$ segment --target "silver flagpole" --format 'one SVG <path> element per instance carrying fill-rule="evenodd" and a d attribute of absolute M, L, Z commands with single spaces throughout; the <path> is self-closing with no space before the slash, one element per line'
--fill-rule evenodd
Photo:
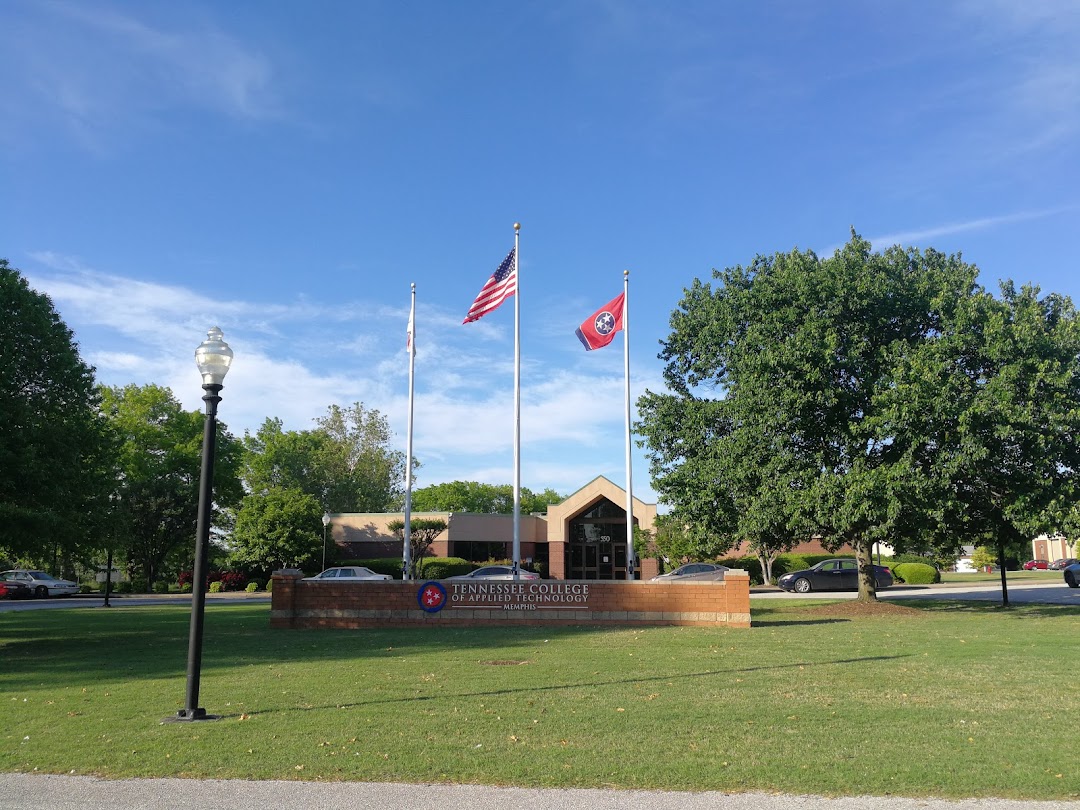
<path fill-rule="evenodd" d="M 411 557 L 411 502 L 412 486 L 411 471 L 413 447 L 414 383 L 414 374 L 416 343 L 415 309 L 416 303 L 416 284 L 411 283 L 411 302 L 409 322 L 408 347 L 409 360 L 408 367 L 408 396 L 407 439 L 405 481 L 405 498 L 402 559 L 403 571 L 403 580 L 411 579 L 412 562 Z"/>
<path fill-rule="evenodd" d="M 518 581 L 520 574 L 520 459 L 520 293 L 520 264 L 519 241 L 520 223 L 514 223 L 515 239 L 515 295 L 515 349 L 514 372 L 514 428 L 513 541 L 512 555 L 514 579 Z"/>
<path fill-rule="evenodd" d="M 631 447 L 631 420 L 629 354 L 629 336 L 628 313 L 629 308 L 628 291 L 629 270 L 624 270 L 624 297 L 622 317 L 622 323 L 624 335 L 624 373 L 626 446 L 625 451 L 626 481 L 626 519 L 627 523 L 626 548 L 626 576 L 628 580 L 634 580 L 636 563 L 633 541 L 633 503 Z"/>

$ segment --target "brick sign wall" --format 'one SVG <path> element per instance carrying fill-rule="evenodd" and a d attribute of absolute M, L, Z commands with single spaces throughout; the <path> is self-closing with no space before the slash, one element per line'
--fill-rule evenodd
<path fill-rule="evenodd" d="M 271 627 L 279 628 L 333 628 L 348 629 L 394 625 L 580 625 L 653 625 L 750 626 L 749 577 L 745 572 L 732 570 L 724 582 L 670 583 L 548 580 L 512 582 L 465 580 L 426 582 L 383 581 L 339 583 L 303 580 L 300 572 L 278 571 L 273 578 Z"/>

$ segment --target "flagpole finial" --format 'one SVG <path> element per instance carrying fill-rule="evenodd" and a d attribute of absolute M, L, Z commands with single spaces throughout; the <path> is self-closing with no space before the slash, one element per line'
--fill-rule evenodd
<path fill-rule="evenodd" d="M 414 291 L 415 291 L 416 287 L 416 283 L 412 281 L 411 286 L 411 290 Z"/>
<path fill-rule="evenodd" d="M 521 225 L 519 222 L 515 222 L 513 225 L 515 231 L 519 231 L 521 227 Z"/>
<path fill-rule="evenodd" d="M 624 277 L 628 277 L 629 273 L 629 270 L 624 270 Z"/>

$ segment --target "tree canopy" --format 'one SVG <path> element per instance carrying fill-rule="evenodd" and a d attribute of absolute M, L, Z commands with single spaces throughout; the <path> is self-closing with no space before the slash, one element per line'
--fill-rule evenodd
<path fill-rule="evenodd" d="M 321 518 L 324 510 L 316 498 L 297 489 L 273 488 L 268 491 L 246 496 L 238 513 L 232 538 L 233 546 L 231 558 L 235 563 L 259 570 L 265 575 L 282 568 L 298 568 L 312 570 L 320 565 L 323 539 Z"/>
<path fill-rule="evenodd" d="M 511 514 L 513 510 L 513 488 L 512 484 L 494 485 L 470 481 L 454 481 L 430 485 L 413 491 L 411 501 L 413 509 L 420 511 L 468 512 L 486 514 Z M 549 488 L 540 493 L 535 493 L 523 486 L 520 495 L 522 513 L 545 513 L 548 506 L 562 501 L 566 498 Z"/>
<path fill-rule="evenodd" d="M 102 410 L 118 443 L 119 475 L 112 493 L 120 547 L 126 551 L 129 573 L 142 575 L 148 585 L 155 581 L 165 561 L 175 552 L 184 566 L 194 553 L 194 549 L 205 415 L 197 411 L 185 411 L 169 389 L 154 385 L 102 388 Z M 214 507 L 220 517 L 222 508 L 237 505 L 242 495 L 239 474 L 241 445 L 219 420 L 214 473 Z"/>
<path fill-rule="evenodd" d="M 957 256 L 895 247 L 878 254 L 853 232 L 851 241 L 828 259 L 800 251 L 757 258 L 751 265 L 714 272 L 715 286 L 695 280 L 671 318 L 672 330 L 661 351 L 669 393 L 647 392 L 638 403 L 655 487 L 699 545 L 718 551 L 740 542 L 780 542 L 817 536 L 828 548 L 850 543 L 861 563 L 860 597 L 872 598 L 870 550 L 875 542 L 887 542 L 899 551 L 923 549 L 929 539 L 956 544 L 959 525 L 977 532 L 1027 531 L 1046 524 L 1063 503 L 1072 503 L 1073 457 L 1066 443 L 1076 437 L 1076 326 L 1071 304 L 1055 296 L 1039 300 L 1035 291 L 1005 287 L 1000 301 L 976 285 L 977 269 Z"/>
<path fill-rule="evenodd" d="M 72 334 L 56 312 L 49 297 L 31 289 L 25 278 L 5 260 L 0 258 L 0 544 L 12 555 L 42 559 L 44 549 L 61 549 L 68 553 L 93 542 L 92 528 L 99 523 L 112 475 L 109 441 L 98 414 L 98 398 L 92 368 L 82 360 Z"/>
<path fill-rule="evenodd" d="M 313 496 L 327 512 L 376 512 L 397 508 L 404 497 L 405 454 L 391 448 L 392 435 L 387 419 L 378 411 L 354 402 L 348 409 L 330 405 L 326 414 L 318 419 L 315 429 L 300 431 L 284 431 L 281 419 L 268 418 L 257 431 L 244 437 L 244 480 L 251 493 L 267 492 L 275 488 L 299 490 Z"/>

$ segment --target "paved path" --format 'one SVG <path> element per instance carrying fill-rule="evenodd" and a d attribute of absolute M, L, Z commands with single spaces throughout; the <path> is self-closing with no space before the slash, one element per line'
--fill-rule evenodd
<path fill-rule="evenodd" d="M 972 799 L 956 801 L 878 797 L 830 798 L 757 793 L 743 794 L 594 790 L 542 790 L 472 786 L 341 783 L 206 781 L 172 779 L 107 781 L 84 777 L 0 773 L 0 810 L 24 810 L 29 807 L 57 810 L 188 810 L 193 807 L 235 810 L 265 810 L 269 807 L 311 810 L 349 810 L 357 808 L 384 810 L 417 810 L 422 807 L 443 810 L 567 810 L 579 808 L 591 810 L 1080 810 L 1080 801 L 1018 801 L 999 799 Z"/>

